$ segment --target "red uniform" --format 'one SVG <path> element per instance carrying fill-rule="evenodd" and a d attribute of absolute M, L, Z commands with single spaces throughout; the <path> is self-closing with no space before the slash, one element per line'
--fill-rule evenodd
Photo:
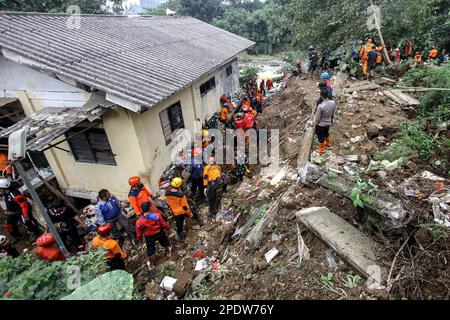
<path fill-rule="evenodd" d="M 61 261 L 65 260 L 65 256 L 57 246 L 51 245 L 53 246 L 45 247 L 37 246 L 37 252 L 40 257 L 44 260 L 49 261 Z"/>
<path fill-rule="evenodd" d="M 254 128 L 256 121 L 256 120 L 252 113 L 250 112 L 249 112 L 244 115 L 244 130 L 248 130 L 249 129 Z"/>
<path fill-rule="evenodd" d="M 240 129 L 245 130 L 245 122 L 244 118 L 236 118 L 234 122 L 236 130 Z"/>
<path fill-rule="evenodd" d="M 136 234 L 138 239 L 142 239 L 142 235 L 149 237 L 157 234 L 164 229 L 168 230 L 170 227 L 164 220 L 159 213 L 150 212 L 150 214 L 140 217 L 136 222 Z"/>

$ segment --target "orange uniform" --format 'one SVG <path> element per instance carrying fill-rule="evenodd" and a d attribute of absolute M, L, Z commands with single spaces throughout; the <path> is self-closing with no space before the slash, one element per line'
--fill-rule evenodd
<path fill-rule="evenodd" d="M 175 188 L 170 188 L 170 189 L 166 191 L 165 196 L 166 201 L 174 216 L 178 216 L 184 214 L 190 217 L 194 216 L 193 215 L 190 208 L 187 198 L 185 194 L 179 190 Z"/>
<path fill-rule="evenodd" d="M 213 165 L 207 165 L 204 169 L 204 186 L 208 186 L 208 183 L 211 182 L 215 181 L 221 177 L 222 173 L 221 168 L 220 166 L 216 164 L 211 164 Z"/>
<path fill-rule="evenodd" d="M 5 172 L 6 174 L 11 175 L 12 173 L 12 168 L 10 163 L 9 163 L 7 154 L 3 153 L 0 153 L 0 170 L 1 172 Z"/>
<path fill-rule="evenodd" d="M 422 55 L 418 54 L 417 53 L 414 57 L 414 61 L 417 62 L 422 62 Z"/>
<path fill-rule="evenodd" d="M 228 119 L 229 109 L 226 107 L 222 106 L 221 112 L 220 115 L 220 120 L 223 121 L 228 121 Z"/>
<path fill-rule="evenodd" d="M 54 246 L 43 247 L 41 246 L 37 246 L 36 250 L 41 259 L 52 262 L 55 261 L 62 261 L 66 259 L 64 255 L 59 248 L 59 247 L 52 245 Z"/>
<path fill-rule="evenodd" d="M 129 193 L 128 199 L 135 212 L 138 216 L 142 214 L 142 209 L 141 207 L 143 203 L 150 202 L 151 204 L 151 211 L 156 212 L 160 213 L 160 212 L 151 200 L 152 194 L 145 186 L 142 186 L 141 190 L 137 190 L 131 189 Z"/>
<path fill-rule="evenodd" d="M 222 106 L 226 103 L 228 106 L 228 110 L 231 111 L 232 109 L 232 105 L 229 99 L 224 95 L 220 98 L 220 102 Z"/>
<path fill-rule="evenodd" d="M 99 248 L 103 248 L 107 251 L 105 255 L 105 258 L 109 260 L 109 259 L 113 259 L 116 255 L 116 254 L 120 254 L 121 259 L 123 260 L 128 256 L 123 251 L 119 245 L 117 241 L 111 238 L 104 238 L 99 235 L 92 240 L 92 248 L 96 249 Z"/>
<path fill-rule="evenodd" d="M 436 59 L 438 55 L 438 50 L 436 49 L 432 49 L 429 54 L 429 59 Z"/>
<path fill-rule="evenodd" d="M 367 75 L 368 60 L 369 52 L 373 51 L 375 49 L 375 45 L 372 43 L 368 43 L 362 47 L 359 54 L 360 57 L 362 62 L 362 70 L 364 75 Z"/>

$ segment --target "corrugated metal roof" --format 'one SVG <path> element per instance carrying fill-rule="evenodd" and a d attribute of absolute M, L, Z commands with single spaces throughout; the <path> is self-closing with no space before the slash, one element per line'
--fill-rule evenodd
<path fill-rule="evenodd" d="M 106 101 L 103 94 L 93 93 L 89 101 L 82 108 L 63 108 L 51 107 L 45 108 L 1 131 L 0 132 L 0 138 L 6 138 L 15 131 L 24 128 L 26 129 L 27 143 L 27 150 L 42 151 L 54 140 L 69 130 L 87 119 L 92 122 L 95 120 L 101 119 L 101 115 L 109 108 L 115 105 Z"/>
<path fill-rule="evenodd" d="M 41 64 L 43 69 L 104 91 L 145 107 L 150 107 L 172 95 L 195 81 L 207 73 L 228 61 L 242 51 L 252 46 L 254 42 L 190 17 L 161 17 L 149 16 L 129 17 L 105 15 L 80 15 L 80 29 L 69 29 L 73 17 L 63 14 L 47 14 L 0 12 L 0 46 L 15 52 Z"/>

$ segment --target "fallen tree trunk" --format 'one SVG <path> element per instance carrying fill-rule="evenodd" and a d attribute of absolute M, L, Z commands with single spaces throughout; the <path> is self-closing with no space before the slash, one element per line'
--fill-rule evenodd
<path fill-rule="evenodd" d="M 276 215 L 278 212 L 280 200 L 283 194 L 279 196 L 279 197 L 269 210 L 265 213 L 264 217 L 260 220 L 246 238 L 247 243 L 252 247 L 257 247 L 260 243 L 263 237 L 264 233 L 264 231 L 271 221 Z"/>
<path fill-rule="evenodd" d="M 307 185 L 319 185 L 350 199 L 351 192 L 356 182 L 352 177 L 340 175 L 335 175 L 331 178 L 327 173 L 325 169 L 311 163 L 310 162 L 302 173 L 301 178 L 303 183 Z M 364 207 L 368 208 L 382 216 L 393 225 L 399 225 L 401 221 L 405 218 L 407 213 L 403 208 L 401 200 L 392 196 L 392 195 L 375 190 L 370 194 L 364 194 Z"/>

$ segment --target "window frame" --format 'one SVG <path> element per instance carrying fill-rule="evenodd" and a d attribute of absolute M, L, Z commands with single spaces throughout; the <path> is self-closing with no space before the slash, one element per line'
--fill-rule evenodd
<path fill-rule="evenodd" d="M 216 80 L 214 75 L 213 77 L 212 77 L 202 84 L 200 85 L 200 89 L 199 87 L 201 97 L 203 97 L 207 94 L 212 90 L 216 88 Z"/>
<path fill-rule="evenodd" d="M 117 166 L 116 155 L 113 151 L 107 134 L 105 128 L 91 128 L 81 133 L 78 133 L 86 128 L 79 126 L 69 129 L 65 134 L 66 138 L 73 158 L 75 162 L 95 164 L 102 165 L 113 166 Z M 100 150 L 96 149 L 95 144 L 92 144 L 92 137 L 89 136 L 92 134 L 103 134 L 107 143 L 110 149 L 108 150 L 101 151 L 102 152 L 111 154 L 111 161 L 107 162 L 99 160 L 96 153 Z M 84 160 L 80 159 L 80 154 L 75 150 L 77 149 L 74 145 L 73 139 L 77 139 L 83 137 L 87 145 L 88 151 L 86 152 L 90 153 L 91 157 L 89 160 L 85 159 Z M 76 137 L 70 138 L 70 137 L 76 134 Z"/>
<path fill-rule="evenodd" d="M 227 66 L 225 70 L 225 73 L 227 78 L 233 75 L 233 65 L 231 64 Z M 230 72 L 228 71 L 231 70 Z"/>
<path fill-rule="evenodd" d="M 184 117 L 182 108 L 181 101 L 177 101 L 177 102 L 171 105 L 163 110 L 159 113 L 161 127 L 165 142 L 167 147 L 169 145 L 173 142 L 172 137 L 173 133 L 180 129 L 185 129 Z M 180 121 L 175 123 L 174 119 L 172 118 L 175 114 L 179 114 L 181 117 Z M 164 122 L 163 117 L 167 117 L 168 122 L 166 125 Z M 167 134 L 167 127 L 170 126 L 170 134 Z M 179 110 L 175 111 L 173 110 L 179 107 Z"/>

